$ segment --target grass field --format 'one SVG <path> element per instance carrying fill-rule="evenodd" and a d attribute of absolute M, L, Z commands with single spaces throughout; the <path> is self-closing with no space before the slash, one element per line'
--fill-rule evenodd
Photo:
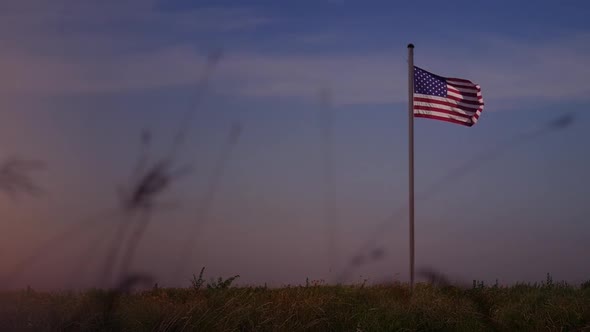
<path fill-rule="evenodd" d="M 157 288 L 147 291 L 119 294 L 98 290 L 46 293 L 27 290 L 0 293 L 0 331 L 7 331 L 586 331 L 590 331 L 590 288 L 588 284 L 576 287 L 561 283 L 524 284 L 507 287 L 487 286 L 474 282 L 474 287 L 464 288 L 418 284 L 412 293 L 405 284 L 373 286 L 330 286 L 310 284 L 272 289 L 261 287 L 231 287 L 231 283 L 221 282 L 203 287 L 199 284 L 192 288 Z"/>

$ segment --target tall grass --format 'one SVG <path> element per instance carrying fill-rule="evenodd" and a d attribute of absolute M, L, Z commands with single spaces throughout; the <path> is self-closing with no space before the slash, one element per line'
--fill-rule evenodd
<path fill-rule="evenodd" d="M 418 284 L 412 292 L 406 284 L 389 285 L 323 286 L 287 286 L 276 289 L 258 287 L 154 288 L 148 291 L 120 295 L 118 303 L 109 316 L 104 314 L 109 292 L 98 290 L 80 292 L 42 293 L 31 290 L 0 293 L 0 331 L 98 331 L 113 330 L 136 331 L 450 331 L 578 331 L 590 328 L 590 289 L 571 286 L 564 283 L 520 284 L 509 287 L 478 285 L 474 288 L 464 289 L 452 286 L 434 286 L 430 284 Z"/>

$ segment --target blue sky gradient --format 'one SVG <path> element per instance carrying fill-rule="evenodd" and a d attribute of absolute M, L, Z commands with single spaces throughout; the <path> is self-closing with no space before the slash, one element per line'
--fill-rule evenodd
<path fill-rule="evenodd" d="M 68 226 L 117 206 L 117 188 L 126 183 L 139 152 L 139 134 L 144 128 L 153 132 L 153 156 L 166 155 L 185 111 L 195 110 L 189 138 L 176 163 L 193 166 L 191 175 L 176 183 L 161 199 L 162 205 L 140 246 L 133 270 L 150 272 L 164 285 L 182 285 L 203 265 L 214 275 L 240 274 L 243 283 L 299 284 L 307 277 L 333 282 L 347 269 L 346 281 L 408 279 L 407 209 L 407 42 L 415 43 L 415 64 L 439 75 L 471 79 L 481 85 L 486 106 L 480 121 L 472 129 L 425 119 L 416 120 L 416 192 L 421 195 L 468 161 L 468 169 L 426 199 L 417 199 L 416 231 L 417 267 L 433 267 L 456 278 L 509 282 L 541 280 L 548 271 L 556 278 L 576 282 L 590 278 L 590 267 L 582 263 L 590 250 L 590 207 L 588 135 L 590 96 L 590 40 L 589 3 L 585 1 L 486 2 L 300 1 L 139 1 L 10 0 L 0 3 L 0 157 L 20 156 L 44 160 L 50 168 L 37 176 L 48 194 L 38 199 L 0 197 L 0 231 L 5 252 L 0 272 L 6 271 L 46 238 Z M 85 247 L 95 231 L 89 232 L 49 253 L 11 286 L 36 285 L 40 287 L 92 287 L 102 248 L 88 260 L 93 262 L 72 284 L 74 253 Z M 239 123 L 244 131 L 229 157 L 208 217 L 199 228 L 192 260 L 186 263 L 184 276 L 173 273 L 184 234 L 195 227 L 197 211 L 233 123 Z M 329 109 L 333 115 L 333 186 L 336 217 L 327 225 L 324 217 L 323 138 L 319 117 Z M 194 107 L 208 55 L 217 50 L 224 52 L 198 105 Z M 350 269 L 350 261 L 367 241 L 385 253 L 382 258 Z M 567 114 L 574 114 L 574 122 L 566 128 L 547 127 L 550 122 Z M 335 237 L 335 250 L 329 249 L 329 237 Z M 105 227 L 114 227 L 116 221 L 104 220 Z M 328 104 L 320 96 L 327 91 L 330 97 Z M 539 131 L 532 139 L 526 134 Z"/>

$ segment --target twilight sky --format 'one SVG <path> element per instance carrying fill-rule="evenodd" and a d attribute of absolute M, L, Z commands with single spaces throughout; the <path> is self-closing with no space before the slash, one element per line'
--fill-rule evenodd
<path fill-rule="evenodd" d="M 52 288 L 95 286 L 117 224 L 129 220 L 110 216 L 118 206 L 118 188 L 129 186 L 131 173 L 140 153 L 140 132 L 147 128 L 152 134 L 152 158 L 167 156 L 186 111 L 193 109 L 188 140 L 174 160 L 177 167 L 191 166 L 190 174 L 176 179 L 161 197 L 130 270 L 150 273 L 162 286 L 187 285 L 191 275 L 206 266 L 209 277 L 241 274 L 240 283 L 281 285 L 315 279 L 377 282 L 408 278 L 407 175 L 407 81 L 406 44 L 415 43 L 415 64 L 436 74 L 470 79 L 480 84 L 486 104 L 481 120 L 472 128 L 424 119 L 416 119 L 416 267 L 432 267 L 460 280 L 537 281 L 550 272 L 556 280 L 579 282 L 590 278 L 590 266 L 584 263 L 590 250 L 590 188 L 589 118 L 590 97 L 590 4 L 586 1 L 515 3 L 511 1 L 412 2 L 335 0 L 300 1 L 78 0 L 0 0 L 0 162 L 14 156 L 45 161 L 48 169 L 33 175 L 46 192 L 40 198 L 0 196 L 0 275 L 13 277 L 2 286 Z M 99 220 L 75 235 L 48 248 L 17 277 L 9 271 L 53 235 L 90 219 Z M 222 53 L 205 90 L 198 84 L 207 69 L 207 58 L 221 49 Z M 183 243 L 191 231 L 196 232 L 191 260 L 182 262 Z M 555 119 L 573 112 L 575 121 L 566 128 L 548 125 Z M 333 115 L 331 140 L 327 138 L 321 119 L 328 111 Z M 228 144 L 231 126 L 239 122 L 242 132 L 234 147 Z M 326 156 L 331 155 L 332 186 L 324 175 Z M 364 261 L 351 268 L 352 258 Z"/>

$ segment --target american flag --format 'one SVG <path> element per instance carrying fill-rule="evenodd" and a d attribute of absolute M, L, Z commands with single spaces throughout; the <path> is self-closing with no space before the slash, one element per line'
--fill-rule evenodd
<path fill-rule="evenodd" d="M 414 68 L 414 95 L 413 99 L 414 103 L 414 116 L 439 120 L 446 121 L 467 126 L 471 126 L 476 123 L 483 110 L 484 104 L 480 86 L 468 80 L 456 78 L 446 78 L 433 74 L 416 66 Z"/>

